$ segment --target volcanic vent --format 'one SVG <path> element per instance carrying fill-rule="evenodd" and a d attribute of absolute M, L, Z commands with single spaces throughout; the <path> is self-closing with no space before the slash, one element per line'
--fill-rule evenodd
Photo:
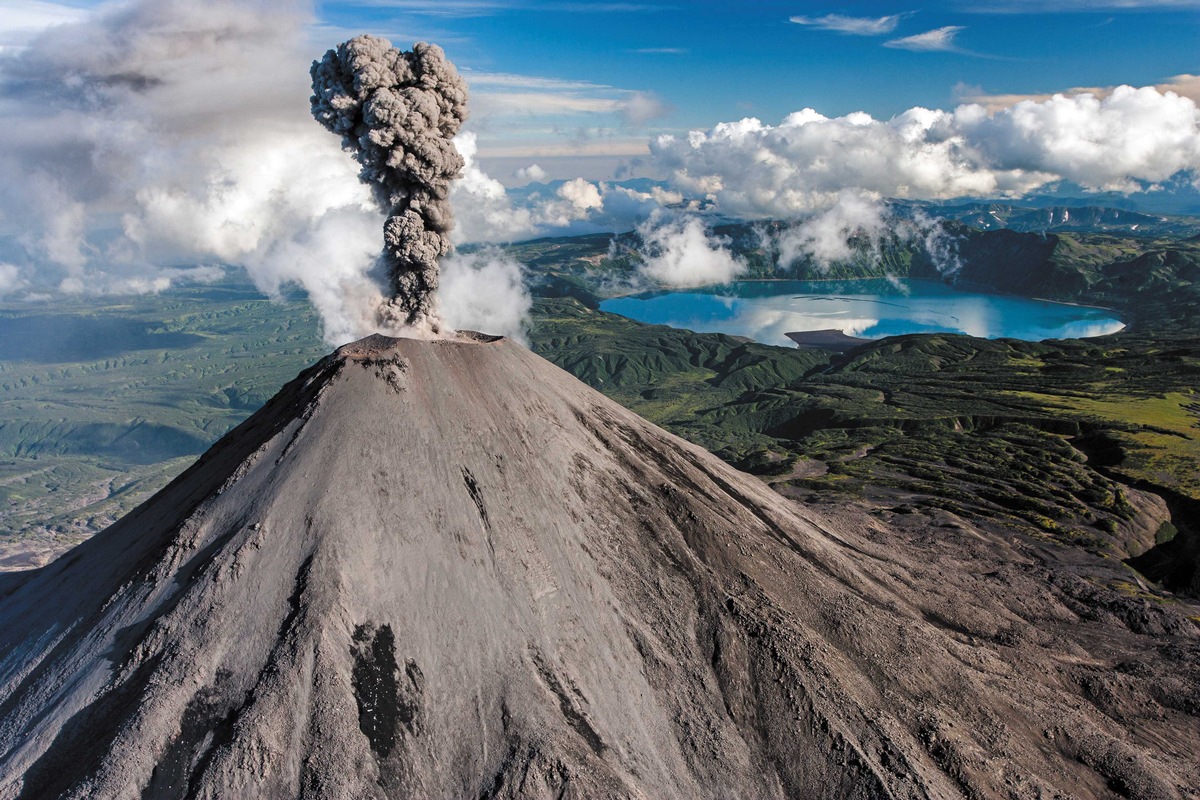
<path fill-rule="evenodd" d="M 0 798 L 100 797 L 911 798 L 1074 796 L 1180 797 L 1196 782 L 1195 629 L 1164 612 L 1146 618 L 1141 639 L 1108 617 L 1084 621 L 1012 571 L 1011 590 L 1047 619 L 1048 641 L 1012 633 L 1024 619 L 953 573 L 926 574 L 888 558 L 887 530 L 864 515 L 818 516 L 614 404 L 517 344 L 483 337 L 421 341 L 375 336 L 347 346 L 307 371 L 160 494 L 116 525 L 42 570 L 3 579 L 0 595 Z M 1072 669 L 1117 661 L 1133 665 L 1126 680 L 1079 684 Z M 1158 661 L 1154 680 L 1135 677 L 1148 651 Z"/>

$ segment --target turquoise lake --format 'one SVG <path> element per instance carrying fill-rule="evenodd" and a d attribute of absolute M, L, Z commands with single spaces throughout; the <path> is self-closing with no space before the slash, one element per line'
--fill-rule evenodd
<path fill-rule="evenodd" d="M 601 303 L 600 309 L 645 322 L 704 332 L 715 332 L 744 336 L 766 344 L 792 345 L 785 333 L 835 329 L 852 336 L 872 339 L 901 334 L 944 332 L 962 333 L 984 338 L 1012 338 L 1036 341 L 1052 338 L 1079 338 L 1113 333 L 1125 327 L 1114 311 L 1010 296 L 960 291 L 935 281 L 873 279 L 853 281 L 747 281 L 697 289 L 653 293 L 609 299 Z"/>

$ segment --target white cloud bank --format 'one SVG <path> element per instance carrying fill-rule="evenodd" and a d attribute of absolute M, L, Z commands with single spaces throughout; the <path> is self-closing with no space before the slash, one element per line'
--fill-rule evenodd
<path fill-rule="evenodd" d="M 1116 90 L 1116 86 L 1098 87 L 1078 87 L 1055 93 L 1011 93 L 991 94 L 983 91 L 981 87 L 969 86 L 961 83 L 955 87 L 955 94 L 958 100 L 965 103 L 982 105 L 988 112 L 993 112 L 1011 107 L 1021 102 L 1030 101 L 1037 103 L 1045 102 L 1053 98 L 1055 94 L 1070 96 L 1089 94 L 1102 99 L 1108 97 Z M 1172 92 L 1200 104 L 1200 75 L 1184 74 L 1171 77 L 1153 87 L 1161 94 Z"/>
<path fill-rule="evenodd" d="M 685 137 L 661 136 L 651 142 L 652 158 L 671 172 L 674 185 L 686 193 L 708 196 L 724 214 L 790 217 L 832 207 L 844 191 L 851 190 L 904 199 L 944 199 L 966 196 L 1019 196 L 1060 180 L 1070 180 L 1092 190 L 1132 192 L 1184 171 L 1200 183 L 1200 114 L 1194 101 L 1170 91 L 1122 86 L 1101 98 L 1087 94 L 1020 101 L 1011 106 L 990 111 L 978 104 L 964 104 L 949 112 L 915 107 L 885 122 L 860 112 L 829 119 L 808 108 L 790 115 L 776 127 L 752 118 L 721 124 L 708 131 L 693 131 Z"/>
<path fill-rule="evenodd" d="M 356 165 L 308 114 L 308 68 L 314 54 L 303 33 L 310 20 L 304 2 L 215 0 L 202 6 L 187 0 L 147 0 L 100 8 L 81 21 L 55 25 L 0 61 L 0 230 L 17 238 L 21 281 L 70 293 L 160 291 L 187 274 L 166 268 L 180 264 L 243 264 L 259 287 L 270 294 L 292 281 L 309 291 L 331 341 L 343 341 L 365 331 L 369 317 L 359 307 L 364 298 L 381 294 L 369 273 L 381 243 L 382 220 L 356 176 Z"/>

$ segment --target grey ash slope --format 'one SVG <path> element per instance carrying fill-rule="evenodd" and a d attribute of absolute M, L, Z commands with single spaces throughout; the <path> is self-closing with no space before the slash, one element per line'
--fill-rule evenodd
<path fill-rule="evenodd" d="M 871 798 L 1197 796 L 1200 700 L 1196 627 L 1181 614 L 1053 580 L 1052 558 L 960 525 L 934 531 L 891 527 L 852 510 L 819 513 L 793 504 L 709 454 L 657 429 L 511 341 L 397 341 L 376 336 L 344 348 L 305 373 L 152 501 L 50 566 L 0 582 L 0 798 L 84 797 Z"/>

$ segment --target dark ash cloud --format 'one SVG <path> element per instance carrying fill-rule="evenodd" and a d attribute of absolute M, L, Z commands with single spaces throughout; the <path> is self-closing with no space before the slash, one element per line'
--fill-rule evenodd
<path fill-rule="evenodd" d="M 382 38 L 363 34 L 331 50 L 312 66 L 312 115 L 328 129 L 342 136 L 343 147 L 352 151 L 361 168 L 360 177 L 388 217 L 384 227 L 384 251 L 380 258 L 388 270 L 393 295 L 380 312 L 385 323 L 438 328 L 435 304 L 439 259 L 449 253 L 453 216 L 449 200 L 450 186 L 465 164 L 452 140 L 467 116 L 467 86 L 438 46 L 419 42 L 411 51 L 401 51 Z"/>

